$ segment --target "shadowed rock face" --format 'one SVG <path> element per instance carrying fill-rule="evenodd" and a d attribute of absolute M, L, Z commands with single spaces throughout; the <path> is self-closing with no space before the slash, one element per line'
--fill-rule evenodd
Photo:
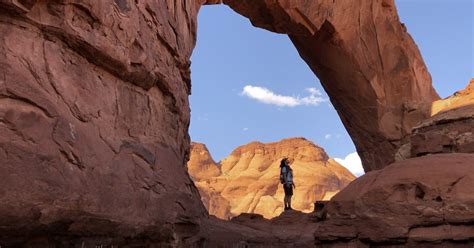
<path fill-rule="evenodd" d="M 474 167 L 474 154 L 436 154 L 397 162 L 383 169 L 365 174 L 353 182 L 333 198 L 326 207 L 330 218 L 319 224 L 314 233 L 316 242 L 322 244 L 334 244 L 340 242 L 359 247 L 366 247 L 375 245 L 424 246 L 439 245 L 439 247 L 466 246 L 472 246 L 474 229 L 472 225 L 474 218 L 474 189 L 473 185 Z"/>
<path fill-rule="evenodd" d="M 213 161 L 208 151 L 203 144 L 193 143 L 188 168 L 190 175 L 195 181 L 196 185 L 201 193 L 202 199 L 210 214 L 224 219 L 244 213 L 253 213 L 260 214 L 267 218 L 273 218 L 283 213 L 283 200 L 284 192 L 279 180 L 280 162 L 283 157 L 288 157 L 292 162 L 291 166 L 293 170 L 296 187 L 292 201 L 292 207 L 297 210 L 307 212 L 312 212 L 314 208 L 314 202 L 323 199 L 328 200 L 355 179 L 354 175 L 327 155 L 323 149 L 303 138 L 289 138 L 278 142 L 268 143 L 253 142 L 239 147 L 218 164 Z"/>
<path fill-rule="evenodd" d="M 275 32 L 288 34 L 301 56 L 319 78 L 356 146 L 366 172 L 382 168 L 394 161 L 395 153 L 416 123 L 428 117 L 430 113 L 431 102 L 439 98 L 432 86 L 431 79 L 417 47 L 399 19 L 393 0 L 372 1 L 364 0 L 347 1 L 281 0 L 225 0 L 223 1 L 239 13 L 249 18 L 253 25 Z"/>
<path fill-rule="evenodd" d="M 47 233 L 51 237 L 58 235 L 57 240 L 73 240 L 83 236 L 87 248 L 95 240 L 118 237 L 123 238 L 99 243 L 105 245 L 120 245 L 127 237 L 128 243 L 143 242 L 139 235 L 147 235 L 149 241 L 177 244 L 199 232 L 199 219 L 207 215 L 185 167 L 189 146 L 188 128 L 189 122 L 189 109 L 188 96 L 190 92 L 189 59 L 195 41 L 197 2 L 184 0 L 170 1 L 143 1 L 137 2 L 126 0 L 84 1 L 20 1 L 0 0 L 0 244 L 18 246 Z"/>

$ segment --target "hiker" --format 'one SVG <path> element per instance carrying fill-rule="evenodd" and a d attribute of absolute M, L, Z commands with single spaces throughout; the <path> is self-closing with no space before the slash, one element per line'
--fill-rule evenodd
<path fill-rule="evenodd" d="M 293 181 L 293 172 L 290 166 L 290 162 L 289 162 L 288 158 L 284 158 L 281 160 L 280 167 L 280 181 L 283 185 L 284 190 L 285 194 L 284 198 L 285 210 L 292 210 L 291 204 L 291 200 L 293 193 L 293 188 L 297 188 L 296 187 Z"/>

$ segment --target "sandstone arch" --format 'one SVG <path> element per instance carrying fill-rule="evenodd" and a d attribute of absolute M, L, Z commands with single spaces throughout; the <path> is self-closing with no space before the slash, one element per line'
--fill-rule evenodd
<path fill-rule="evenodd" d="M 0 0 L 0 177 L 0 216 L 1 240 L 11 240 L 21 235 L 19 243 L 48 234 L 57 236 L 56 242 L 65 241 L 72 237 L 84 237 L 92 241 L 103 237 L 130 242 L 140 242 L 145 235 L 149 241 L 174 243 L 198 241 L 199 226 L 207 221 L 205 210 L 184 166 L 189 153 L 189 109 L 188 96 L 191 90 L 189 59 L 196 40 L 196 16 L 204 0 L 133 1 L 129 0 L 60 0 L 48 1 Z M 414 43 L 399 22 L 393 1 L 344 1 L 226 0 L 226 4 L 251 19 L 254 24 L 275 32 L 288 33 L 304 59 L 320 78 L 361 154 L 367 171 L 381 168 L 394 159 L 393 154 L 414 123 L 429 115 L 427 107 L 437 96 L 432 88 L 429 75 Z M 354 84 L 346 84 L 346 79 L 353 80 Z"/>
<path fill-rule="evenodd" d="M 275 32 L 288 34 L 301 56 L 319 78 L 356 146 L 366 171 L 380 169 L 393 162 L 396 152 L 415 124 L 430 116 L 431 103 L 439 98 L 432 86 L 431 77 L 416 45 L 399 19 L 393 0 L 373 1 L 360 0 L 356 1 L 268 0 L 261 1 L 241 0 L 223 0 L 234 10 L 250 19 L 253 25 Z"/>

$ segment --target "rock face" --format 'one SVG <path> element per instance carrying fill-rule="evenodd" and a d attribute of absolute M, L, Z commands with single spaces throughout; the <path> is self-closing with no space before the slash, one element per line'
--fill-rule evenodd
<path fill-rule="evenodd" d="M 237 148 L 226 158 L 221 161 L 219 165 L 213 161 L 204 145 L 193 143 L 191 153 L 191 158 L 188 164 L 189 172 L 201 193 L 204 204 L 208 208 L 209 213 L 224 219 L 244 213 L 253 213 L 260 214 L 267 218 L 277 217 L 283 210 L 283 189 L 279 181 L 279 165 L 282 158 L 287 157 L 293 160 L 292 165 L 296 187 L 293 199 L 293 208 L 305 212 L 312 212 L 315 200 L 329 199 L 356 178 L 345 168 L 327 156 L 323 149 L 302 138 L 292 138 L 273 143 L 265 143 L 254 142 Z"/>
<path fill-rule="evenodd" d="M 399 19 L 395 5 L 393 0 L 370 1 L 366 0 L 345 1 L 283 0 L 225 0 L 223 1 L 239 13 L 249 18 L 253 25 L 275 32 L 288 34 L 301 56 L 319 78 L 356 146 L 366 172 L 371 170 L 380 169 L 394 161 L 396 152 L 418 122 L 430 116 L 431 102 L 439 98 L 432 86 L 430 76 L 416 45 Z"/>
<path fill-rule="evenodd" d="M 221 175 L 221 171 L 219 165 L 215 163 L 210 154 L 206 146 L 203 144 L 192 142 L 191 145 L 190 159 L 187 164 L 189 174 L 194 181 L 201 181 L 215 177 Z"/>
<path fill-rule="evenodd" d="M 217 180 L 214 178 L 221 176 L 221 172 L 220 165 L 214 162 L 206 146 L 203 144 L 192 142 L 191 145 L 190 159 L 187 164 L 189 174 L 194 181 L 198 188 L 200 193 L 202 202 L 210 214 L 214 215 L 222 219 L 226 220 L 232 217 L 230 210 L 231 208 L 229 201 L 222 197 L 220 193 L 213 189 L 219 185 L 211 185 L 211 179 L 218 184 L 224 180 Z"/>
<path fill-rule="evenodd" d="M 434 102 L 432 108 L 433 116 L 423 121 L 414 127 L 411 135 L 406 144 L 401 147 L 398 153 L 398 160 L 401 160 L 414 157 L 424 156 L 428 154 L 447 153 L 474 153 L 474 80 L 471 80 L 470 84 L 463 90 L 457 92 L 452 96 L 445 99 Z"/>
<path fill-rule="evenodd" d="M 418 126 L 414 128 L 413 134 L 410 138 L 410 153 L 411 157 L 417 157 L 429 154 L 446 153 L 474 153 L 474 105 L 468 105 L 459 108 L 440 113 L 423 122 Z"/>
<path fill-rule="evenodd" d="M 334 197 L 332 201 L 326 206 L 329 216 L 327 220 L 320 222 L 315 231 L 316 242 L 320 244 L 334 244 L 340 242 L 350 245 L 359 247 L 383 245 L 394 245 L 416 247 L 437 245 L 441 247 L 450 247 L 455 245 L 468 247 L 474 244 L 473 236 L 474 208 L 474 154 L 439 154 L 410 159 L 395 163 L 381 170 L 368 173 L 356 180 Z"/>
<path fill-rule="evenodd" d="M 432 107 L 432 116 L 437 114 L 441 112 L 446 112 L 446 111 L 458 108 L 465 106 L 474 105 L 474 77 L 465 89 L 460 91 L 456 92 L 453 96 L 433 102 Z"/>
<path fill-rule="evenodd" d="M 0 0 L 0 245 L 18 247 L 22 245 L 40 247 L 36 242 L 64 247 L 69 246 L 61 243 L 73 244 L 80 239 L 87 248 L 99 243 L 105 246 L 143 243 L 142 235 L 148 237 L 146 242 L 180 244 L 198 232 L 200 219 L 207 215 L 198 193 L 186 171 L 189 143 L 188 131 L 189 119 L 188 95 L 190 91 L 189 58 L 194 47 L 198 2 L 185 0 L 167 1 L 141 1 L 117 0 L 89 1 L 85 0 L 47 1 Z M 48 237 L 56 243 L 41 242 L 41 237 Z"/>

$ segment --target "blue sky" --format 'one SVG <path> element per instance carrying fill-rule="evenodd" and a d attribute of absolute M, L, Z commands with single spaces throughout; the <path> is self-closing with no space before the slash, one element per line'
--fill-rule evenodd
<path fill-rule="evenodd" d="M 253 27 L 247 19 L 239 15 L 224 5 L 204 6 L 199 13 L 197 45 L 193 53 L 191 71 L 192 82 L 190 135 L 192 140 L 206 144 L 215 160 L 223 159 L 236 147 L 253 141 L 272 142 L 291 137 L 304 137 L 323 147 L 330 157 L 344 158 L 355 152 L 355 148 L 333 107 L 327 102 L 327 98 L 317 78 L 299 56 L 296 50 L 286 35 L 277 34 L 261 29 Z M 465 87 L 470 78 L 474 77 L 473 36 L 473 0 L 397 0 L 399 15 L 418 45 L 432 75 L 435 88 L 442 97 L 447 97 L 456 91 Z M 346 164 L 357 162 L 352 155 L 347 158 Z M 265 99 L 266 103 L 257 100 Z"/>

